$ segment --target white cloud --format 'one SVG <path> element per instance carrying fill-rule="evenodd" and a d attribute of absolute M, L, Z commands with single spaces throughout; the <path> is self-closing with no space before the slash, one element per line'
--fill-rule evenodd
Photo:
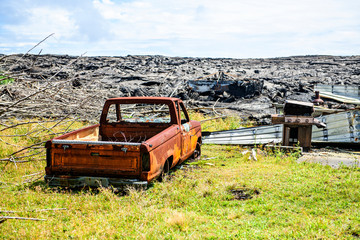
<path fill-rule="evenodd" d="M 288 1 L 284 0 L 272 1 L 257 1 L 253 2 L 245 1 L 192 1 L 188 0 L 176 1 L 155 0 L 150 2 L 136 1 L 115 4 L 109 1 L 103 2 L 96 0 L 94 4 L 104 18 L 108 19 L 111 23 L 112 32 L 117 33 L 118 36 L 131 38 L 137 36 L 143 38 L 155 39 L 159 37 L 164 38 L 176 36 L 180 38 L 196 38 L 196 39 L 208 37 L 215 38 L 221 38 L 220 34 L 268 34 L 288 32 L 313 32 L 340 27 L 347 24 L 351 24 L 354 18 L 348 17 L 348 13 L 338 12 L 342 5 L 337 1 L 313 1 L 308 0 L 298 1 Z M 198 8 L 202 8 L 201 13 L 196 12 Z"/>
<path fill-rule="evenodd" d="M 56 37 L 59 39 L 68 39 L 75 35 L 78 28 L 75 23 L 71 16 L 70 11 L 63 9 L 59 8 L 41 7 L 36 7 L 24 11 L 24 17 L 27 17 L 27 21 L 21 24 L 13 25 L 15 24 L 8 24 L 4 25 L 5 29 L 12 32 L 21 38 L 23 37 L 32 39 L 33 40 L 40 40 L 46 36 L 45 34 L 56 33 Z"/>
<path fill-rule="evenodd" d="M 62 45 L 61 50 L 70 55 L 72 51 L 84 51 L 107 54 L 157 54 L 187 56 L 242 57 L 281 56 L 298 54 L 352 54 L 359 54 L 360 14 L 360 2 L 353 0 L 303 0 L 299 1 L 279 0 L 268 1 L 264 0 L 247 1 L 243 0 L 224 0 L 220 1 L 210 0 L 184 0 L 180 1 L 168 0 L 82 0 L 75 2 L 64 0 L 61 4 L 50 1 L 45 4 L 41 1 L 32 0 L 37 3 L 17 10 L 23 12 L 24 22 L 16 23 L 5 23 L 2 28 L 13 33 L 23 42 L 41 40 L 50 33 L 55 32 L 58 45 Z M 0 46 L 10 47 L 3 42 Z"/>

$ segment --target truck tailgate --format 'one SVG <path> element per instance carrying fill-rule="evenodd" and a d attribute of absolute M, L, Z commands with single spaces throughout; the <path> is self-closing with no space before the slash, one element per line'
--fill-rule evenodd
<path fill-rule="evenodd" d="M 51 149 L 51 172 L 56 175 L 61 174 L 69 174 L 75 176 L 107 176 L 115 177 L 119 175 L 136 178 L 140 174 L 139 170 L 140 158 L 140 143 L 88 141 L 60 140 L 54 139 L 52 143 L 54 145 Z"/>

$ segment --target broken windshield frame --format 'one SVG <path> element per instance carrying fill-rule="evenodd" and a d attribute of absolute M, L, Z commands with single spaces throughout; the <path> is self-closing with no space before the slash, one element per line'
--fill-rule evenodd
<path fill-rule="evenodd" d="M 141 103 L 135 104 L 110 104 L 106 118 L 106 122 L 110 124 L 123 122 L 132 123 L 170 123 L 171 121 L 169 106 L 165 104 Z"/>

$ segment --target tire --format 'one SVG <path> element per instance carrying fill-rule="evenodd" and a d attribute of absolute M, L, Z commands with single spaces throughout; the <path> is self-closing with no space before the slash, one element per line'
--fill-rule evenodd
<path fill-rule="evenodd" d="M 197 144 L 193 154 L 192 157 L 194 160 L 199 160 L 201 156 L 201 145 L 198 141 Z"/>

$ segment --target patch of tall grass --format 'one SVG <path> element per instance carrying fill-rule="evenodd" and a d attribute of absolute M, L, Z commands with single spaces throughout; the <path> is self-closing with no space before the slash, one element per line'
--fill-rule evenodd
<path fill-rule="evenodd" d="M 39 170 L 39 166 L 44 166 L 41 161 L 45 161 L 45 150 L 44 145 L 46 141 L 65 132 L 77 129 L 83 127 L 89 123 L 79 122 L 70 119 L 59 122 L 59 120 L 43 120 L 39 119 L 19 120 L 14 118 L 2 123 L 0 130 L 0 160 L 0 169 L 2 173 L 0 177 L 0 182 L 18 182 L 22 180 L 18 177 L 33 173 L 31 172 Z M 31 148 L 25 148 L 29 146 L 34 146 Z M 6 161 L 5 160 L 9 159 L 13 162 Z"/>
<path fill-rule="evenodd" d="M 211 115 L 206 115 L 199 112 L 191 111 L 189 112 L 190 118 L 190 119 L 199 121 L 203 121 L 201 125 L 202 127 L 202 131 L 211 131 L 209 132 L 218 131 L 229 130 L 236 129 L 240 127 L 248 127 L 253 125 L 253 123 L 249 121 L 245 121 L 240 117 L 234 114 L 223 118 L 219 118 L 212 120 L 208 121 L 204 121 L 205 120 L 213 118 L 215 118 L 215 116 Z"/>

